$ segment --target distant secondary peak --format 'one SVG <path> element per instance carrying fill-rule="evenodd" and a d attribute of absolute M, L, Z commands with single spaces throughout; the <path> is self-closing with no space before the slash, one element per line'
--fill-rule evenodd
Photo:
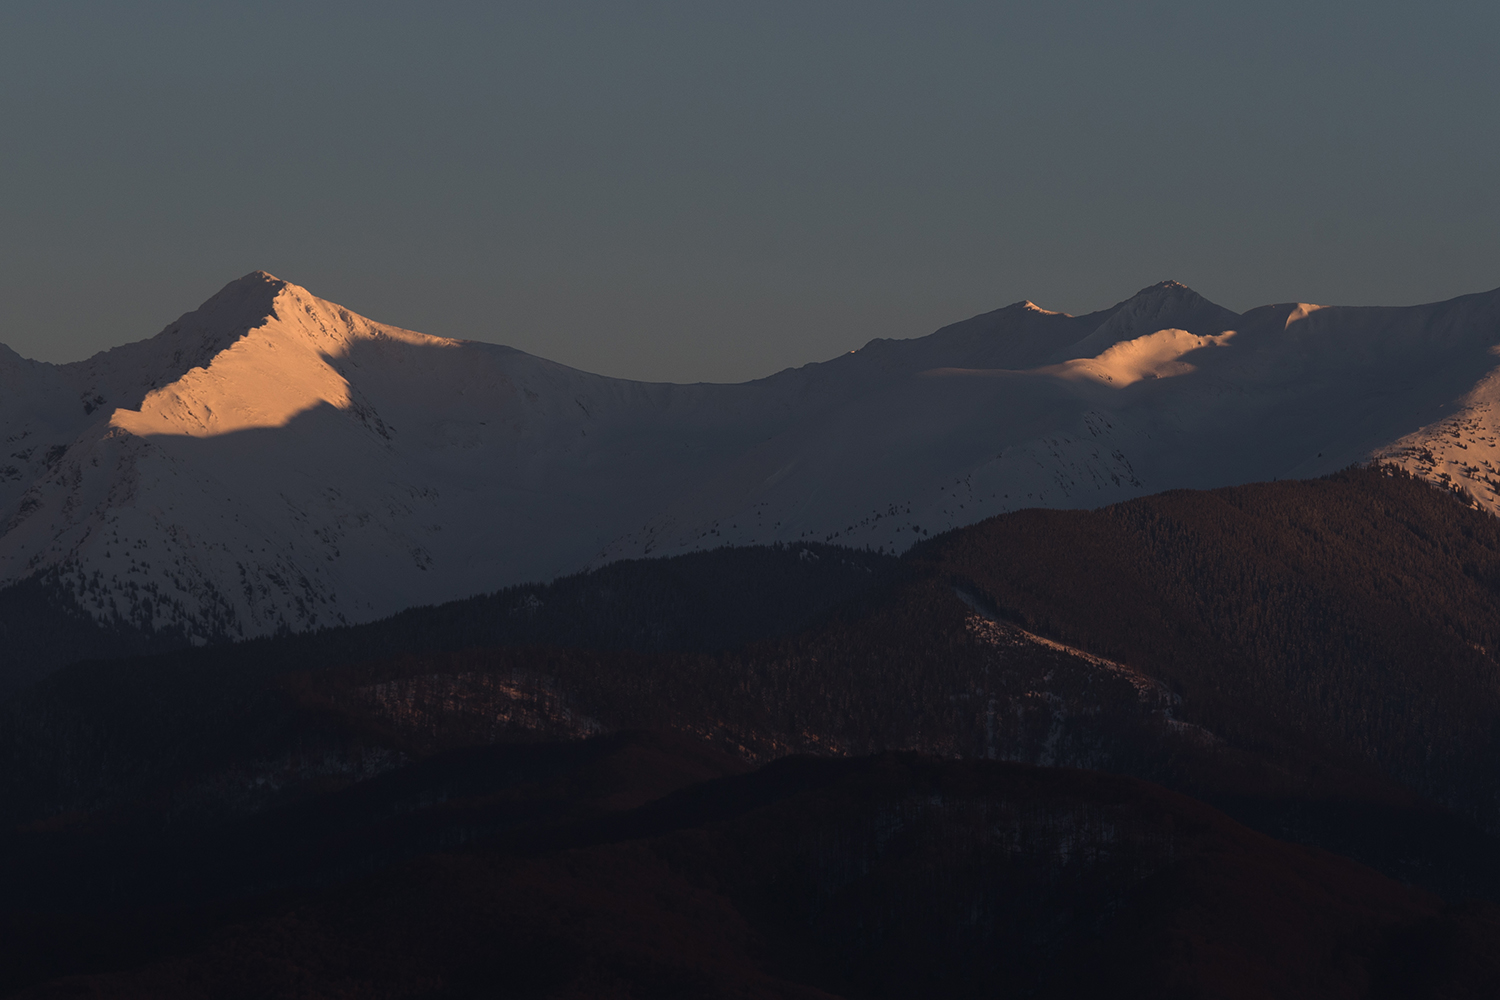
<path fill-rule="evenodd" d="M 1238 317 L 1235 313 L 1214 304 L 1186 285 L 1172 280 L 1166 280 L 1144 288 L 1117 306 L 1120 310 L 1139 315 L 1186 309 L 1196 311 L 1204 311 L 1227 317 Z"/>
<path fill-rule="evenodd" d="M 1189 295 L 1197 297 L 1197 293 L 1189 287 L 1179 282 L 1170 279 L 1161 281 L 1140 290 L 1131 298 L 1154 297 L 1162 294 L 1177 295 Z"/>
<path fill-rule="evenodd" d="M 1179 330 L 1198 336 L 1214 336 L 1236 327 L 1240 318 L 1238 314 L 1213 303 L 1179 282 L 1167 280 L 1145 288 L 1113 308 L 1098 328 L 1068 349 L 1068 355 L 1074 358 L 1097 357 L 1114 344 L 1132 340 L 1162 330 Z"/>

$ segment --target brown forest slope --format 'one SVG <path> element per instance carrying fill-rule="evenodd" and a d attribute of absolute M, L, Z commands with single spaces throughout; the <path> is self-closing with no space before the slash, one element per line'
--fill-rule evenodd
<path fill-rule="evenodd" d="M 145 967 L 64 979 L 28 990 L 28 997 L 404 997 L 408 996 L 657 997 L 1151 996 L 1156 997 L 1476 997 L 1500 971 L 1500 921 L 1492 907 L 1453 908 L 1339 857 L 1255 835 L 1200 803 L 1131 779 L 1088 772 L 889 754 L 851 761 L 790 757 L 750 774 L 709 781 L 578 831 L 583 844 L 537 851 L 491 844 L 424 859 L 278 906 Z M 657 758 L 705 753 L 654 743 Z"/>
<path fill-rule="evenodd" d="M 625 866 L 604 841 L 667 835 L 649 824 L 605 837 L 601 818 L 688 784 L 799 753 L 836 757 L 896 751 L 1113 772 L 1195 796 L 1262 833 L 1339 853 L 1447 898 L 1500 897 L 1497 830 L 1500 612 L 1500 524 L 1455 497 L 1387 469 L 1354 469 L 1323 480 L 1162 495 L 1092 512 L 1020 511 L 926 542 L 898 563 L 829 546 L 713 553 L 612 567 L 603 573 L 409 613 L 370 627 L 64 669 L 0 707 L 0 896 L 7 900 L 9 984 L 132 964 L 131 956 L 196 952 L 207 930 L 274 911 L 279 894 L 322 899 L 327 921 L 346 921 L 337 884 L 364 878 L 395 892 L 383 871 L 449 871 L 502 892 L 512 878 L 549 880 L 521 861 L 571 844 Z M 1191 885 L 1137 920 L 1144 982 L 1228 949 L 1215 983 L 1236 963 L 1269 976 L 1263 958 L 1190 938 L 1194 918 L 1220 893 L 1223 927 L 1260 925 L 1253 886 L 1293 879 L 1340 883 L 1318 853 L 1237 834 L 1200 858 Z M 1396 908 L 1321 955 L 1332 994 L 1396 981 L 1455 941 L 1488 941 L 1492 910 L 1452 910 L 1377 878 Z M 806 985 L 873 997 L 880 989 L 837 963 L 879 961 L 892 947 L 830 935 L 805 976 L 766 962 L 757 934 L 805 936 L 813 926 L 740 910 L 714 949 L 791 996 Z M 728 869 L 660 869 L 664 886 L 679 878 L 725 898 L 682 905 L 751 908 L 753 873 L 790 862 L 750 852 Z M 631 764 L 588 764 L 600 735 L 642 729 L 677 733 L 661 747 L 620 751 Z M 508 858 L 494 874 L 417 858 L 483 846 Z M 1046 919 L 1065 919 L 1074 906 L 1059 882 L 1033 900 Z M 918 897 L 900 881 L 872 883 L 864 907 Z M 781 820 L 791 830 L 822 808 L 799 798 Z M 892 920 L 968 903 L 941 895 Z M 595 947 L 566 935 L 545 945 L 564 955 Z M 1402 957 L 1401 969 L 1374 977 L 1376 952 Z M 142 919 L 179 930 L 119 936 Z M 432 942 L 439 966 L 473 961 Z M 659 921 L 615 902 L 624 923 Z M 407 925 L 347 932 L 367 942 Z M 713 749 L 673 751 L 671 740 L 703 741 Z M 1317 906 L 1283 886 L 1290 910 Z M 441 887 L 422 906 L 447 908 Z"/>
<path fill-rule="evenodd" d="M 1496 893 L 1494 865 L 1474 867 L 1494 846 L 1460 817 L 1494 831 L 1500 705 L 1492 650 L 1500 646 L 1500 523 L 1405 475 L 1353 469 L 1324 480 L 1161 495 L 1094 512 L 1021 511 L 933 540 L 819 622 L 711 652 L 702 638 L 665 650 L 639 620 L 660 603 L 681 617 L 675 562 L 634 564 L 649 574 L 637 589 L 625 568 L 537 593 L 561 615 L 540 633 L 554 644 L 461 647 L 462 637 L 503 635 L 519 614 L 515 600 L 462 602 L 359 629 L 133 661 L 66 668 L 9 705 L 0 725 L 8 759 L 0 808 L 14 823 L 154 805 L 183 821 L 270 807 L 455 747 L 645 727 L 685 730 L 753 761 L 795 752 L 858 754 L 893 748 L 1101 769 L 1140 776 L 1212 801 L 1260 829 L 1338 850 L 1450 894 Z M 829 561 L 880 578 L 831 547 L 783 554 L 779 562 L 740 549 L 691 557 L 688 594 L 716 578 L 713 601 L 729 610 L 756 604 L 743 595 L 826 577 Z M 630 608 L 618 626 L 650 643 L 621 649 L 599 617 L 588 649 L 564 645 L 567 621 L 589 608 Z M 1118 661 L 1112 665 L 1037 639 L 1038 634 Z M 371 648 L 417 650 L 391 659 L 367 660 Z M 1424 869 L 1460 857 L 1447 874 Z"/>
<path fill-rule="evenodd" d="M 1175 491 L 1091 512 L 1023 511 L 932 541 L 915 558 L 982 595 L 1001 616 L 1050 637 L 1125 662 L 1161 681 L 1183 697 L 1182 715 L 1244 748 L 1290 764 L 1310 746 L 1372 764 L 1388 777 L 1477 819 L 1493 830 L 1500 824 L 1500 595 L 1500 521 L 1392 468 L 1353 469 L 1321 480 L 1254 485 L 1206 492 Z"/>

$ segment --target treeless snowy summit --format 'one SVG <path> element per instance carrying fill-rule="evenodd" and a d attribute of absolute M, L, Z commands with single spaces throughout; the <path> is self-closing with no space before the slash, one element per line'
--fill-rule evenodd
<path fill-rule="evenodd" d="M 27 361 L 0 345 L 0 587 L 37 575 L 66 590 L 97 619 L 178 631 L 200 642 L 352 622 L 627 557 L 666 555 L 704 547 L 813 539 L 900 551 L 925 536 L 1023 506 L 1092 507 L 1160 490 L 1317 475 L 1378 456 L 1467 491 L 1492 513 L 1500 508 L 1500 291 L 1408 308 L 1344 308 L 1285 303 L 1234 314 L 1169 281 L 1101 312 L 1077 318 L 1022 302 L 911 340 L 876 340 L 844 356 L 739 385 L 643 383 L 595 376 L 497 345 L 432 337 L 376 323 L 259 271 L 234 282 L 156 336 L 66 366 Z"/>

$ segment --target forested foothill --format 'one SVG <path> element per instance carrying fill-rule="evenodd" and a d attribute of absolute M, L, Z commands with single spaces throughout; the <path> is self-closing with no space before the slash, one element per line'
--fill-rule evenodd
<path fill-rule="evenodd" d="M 899 559 L 823 545 L 735 549 L 629 563 L 338 630 L 61 667 L 0 705 L 4 988 L 40 996 L 470 996 L 505 983 L 515 996 L 905 996 L 910 995 L 1481 996 L 1500 975 L 1500 521 L 1398 470 L 1376 465 L 1316 480 L 1162 494 L 1094 511 L 1021 510 L 925 541 Z"/>

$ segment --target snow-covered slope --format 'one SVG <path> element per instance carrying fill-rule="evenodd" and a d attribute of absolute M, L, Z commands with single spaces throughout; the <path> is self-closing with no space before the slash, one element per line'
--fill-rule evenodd
<path fill-rule="evenodd" d="M 1500 292 L 1407 309 L 1344 309 L 1282 304 L 1236 315 L 1171 282 L 1157 285 L 1104 312 L 1076 318 L 1020 303 L 911 341 L 874 340 L 858 352 L 742 385 L 653 385 L 594 376 L 496 345 L 436 338 L 377 324 L 261 272 L 237 281 L 157 336 L 69 365 L 41 365 L 0 347 L 0 587 L 39 574 L 70 591 L 91 614 L 207 640 L 357 621 L 615 559 L 724 544 L 819 539 L 900 550 L 922 536 L 1022 506 L 1094 506 L 1157 490 L 1312 475 L 1385 454 L 1427 475 L 1479 484 L 1500 464 Z M 1500 495 L 1490 482 L 1472 492 L 1492 508 Z"/>

